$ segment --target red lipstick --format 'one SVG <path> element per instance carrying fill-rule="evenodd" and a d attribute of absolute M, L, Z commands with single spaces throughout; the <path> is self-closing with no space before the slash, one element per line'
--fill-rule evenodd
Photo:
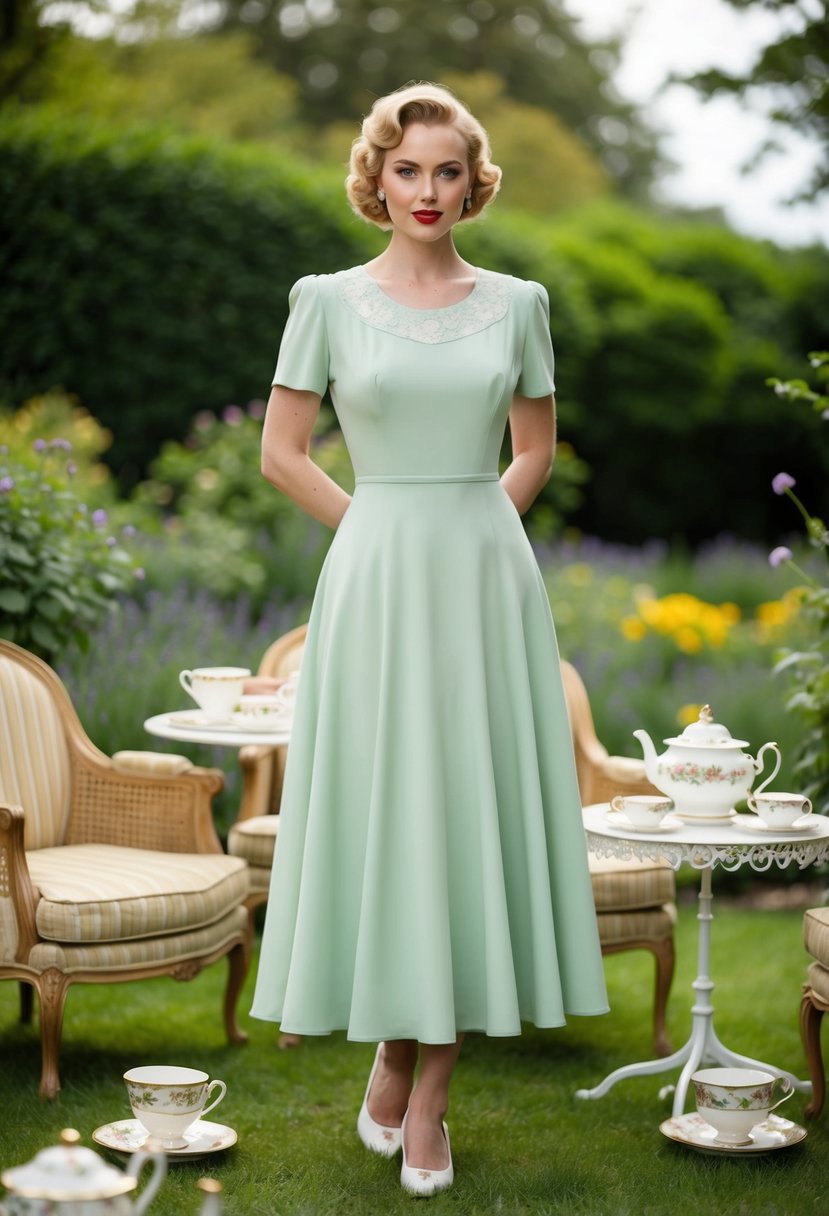
<path fill-rule="evenodd" d="M 441 217 L 442 212 L 434 210 L 421 210 L 412 213 L 415 219 L 422 224 L 433 224 Z"/>

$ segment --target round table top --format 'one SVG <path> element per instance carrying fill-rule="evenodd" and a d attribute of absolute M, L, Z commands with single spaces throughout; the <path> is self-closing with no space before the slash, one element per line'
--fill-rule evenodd
<path fill-rule="evenodd" d="M 156 715 L 147 719 L 144 723 L 145 730 L 152 735 L 181 742 L 198 743 L 216 746 L 240 747 L 250 745 L 261 745 L 267 747 L 286 745 L 290 740 L 290 725 L 269 730 L 240 727 L 236 724 L 208 723 L 198 712 L 175 711 Z"/>
<path fill-rule="evenodd" d="M 666 817 L 659 830 L 639 831 L 626 823 L 604 803 L 583 807 L 583 819 L 590 849 L 598 856 L 646 860 L 664 860 L 676 870 L 684 862 L 700 869 L 716 865 L 732 870 L 746 864 L 757 870 L 767 870 L 773 865 L 783 868 L 794 862 L 803 867 L 829 858 L 829 817 L 812 814 L 806 827 L 795 830 L 769 829 L 754 814 L 738 814 L 727 820 L 681 819 L 673 814 Z"/>

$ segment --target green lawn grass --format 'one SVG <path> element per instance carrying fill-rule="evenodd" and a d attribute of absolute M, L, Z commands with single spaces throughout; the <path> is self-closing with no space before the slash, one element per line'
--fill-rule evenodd
<path fill-rule="evenodd" d="M 223 1181 L 227 1216 L 317 1216 L 409 1212 L 414 1201 L 399 1190 L 399 1164 L 367 1155 L 356 1137 L 355 1122 L 373 1052 L 371 1045 L 347 1043 L 343 1034 L 305 1041 L 293 1051 L 278 1051 L 276 1027 L 248 1019 L 253 970 L 241 1004 L 251 1042 L 242 1048 L 225 1045 L 219 1010 L 225 971 L 220 963 L 183 986 L 168 980 L 112 986 L 80 986 L 70 989 L 64 1027 L 61 1096 L 52 1104 L 38 1100 L 39 1050 L 35 1029 L 18 1025 L 16 984 L 0 984 L 0 1167 L 22 1163 L 57 1139 L 61 1127 L 75 1126 L 89 1145 L 94 1128 L 129 1114 L 121 1075 L 131 1065 L 161 1061 L 200 1067 L 228 1081 L 228 1096 L 212 1117 L 237 1129 L 238 1145 L 213 1159 L 173 1165 L 150 1214 L 180 1216 L 198 1212 L 197 1178 L 208 1175 Z M 825 1212 L 829 1109 L 809 1127 L 804 1144 L 763 1157 L 741 1160 L 703 1156 L 665 1139 L 657 1130 L 671 1103 L 657 1096 L 667 1077 L 628 1079 L 599 1101 L 578 1101 L 573 1092 L 596 1083 L 615 1066 L 650 1056 L 652 960 L 643 953 L 625 953 L 605 959 L 612 1013 L 598 1019 L 574 1019 L 560 1031 L 528 1029 L 520 1039 L 468 1037 L 456 1075 L 449 1117 L 457 1179 L 453 1190 L 428 1202 L 430 1212 L 519 1216 L 785 1216 Z M 722 898 L 715 906 L 712 967 L 718 1034 L 727 1045 L 804 1075 L 805 1066 L 798 1030 L 798 1006 L 806 965 L 799 910 L 758 911 Z M 677 1046 L 686 1038 L 690 1024 L 691 984 L 696 968 L 696 906 L 682 906 L 677 931 L 678 967 L 669 1010 L 669 1029 Z M 803 1123 L 804 1097 L 796 1094 L 780 1112 Z"/>

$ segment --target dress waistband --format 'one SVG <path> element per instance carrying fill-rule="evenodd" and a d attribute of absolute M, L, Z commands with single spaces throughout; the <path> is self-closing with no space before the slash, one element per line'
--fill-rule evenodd
<path fill-rule="evenodd" d="M 499 481 L 500 475 L 496 472 L 490 473 L 468 473 L 441 475 L 401 475 L 387 474 L 360 476 L 356 478 L 356 485 L 368 483 L 401 483 L 432 484 L 466 482 L 484 482 Z"/>

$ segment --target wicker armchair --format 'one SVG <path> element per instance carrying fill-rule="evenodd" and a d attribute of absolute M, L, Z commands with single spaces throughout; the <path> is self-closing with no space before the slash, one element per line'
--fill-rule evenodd
<path fill-rule="evenodd" d="M 70 983 L 119 981 L 169 975 L 180 980 L 192 979 L 205 965 L 228 955 L 229 973 L 224 1004 L 225 1027 L 230 1041 L 246 1041 L 236 1022 L 236 1005 L 247 971 L 249 950 L 248 877 L 245 862 L 225 855 L 212 823 L 211 798 L 222 786 L 219 772 L 195 768 L 185 757 L 125 752 L 107 758 L 87 737 L 59 678 L 43 661 L 11 643 L 0 641 L 0 978 L 20 982 L 22 1021 L 31 1021 L 34 991 L 39 995 L 42 1054 L 41 1096 L 53 1098 L 60 1088 L 58 1064 L 64 1004 Z"/>
<path fill-rule="evenodd" d="M 654 1048 L 659 1055 L 671 1054 L 665 1026 L 667 1002 L 674 974 L 675 883 L 673 870 L 665 863 L 599 859 L 591 854 L 589 861 L 602 953 L 644 948 L 653 954 L 655 962 L 655 993 L 653 1019 Z M 240 750 L 243 779 L 243 793 L 238 817 L 228 837 L 228 852 L 249 861 L 252 888 L 248 900 L 251 910 L 267 900 L 272 862 L 279 821 L 278 814 L 287 749 L 255 746 Z M 585 686 L 573 665 L 562 661 L 561 670 L 571 723 L 580 793 L 584 805 L 607 801 L 616 794 L 653 793 L 655 788 L 647 781 L 642 760 L 611 756 L 597 738 Z M 307 627 L 301 626 L 274 642 L 262 659 L 258 674 L 270 676 L 288 675 L 299 667 Z"/>

